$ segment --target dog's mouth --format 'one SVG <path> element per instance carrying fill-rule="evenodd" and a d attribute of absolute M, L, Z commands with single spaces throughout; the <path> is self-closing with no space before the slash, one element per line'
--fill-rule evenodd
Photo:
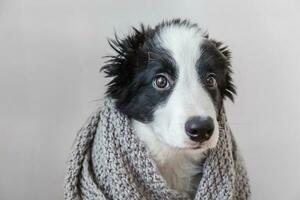
<path fill-rule="evenodd" d="M 185 143 L 186 147 L 193 148 L 197 148 L 202 147 L 200 146 L 204 143 L 203 142 L 197 141 L 193 141 L 189 139 L 186 139 L 184 142 L 184 145 Z"/>
<path fill-rule="evenodd" d="M 185 145 L 184 149 L 194 150 L 198 150 L 203 149 L 203 150 L 208 149 L 211 147 L 207 147 L 208 141 L 201 142 L 187 141 L 186 143 L 186 147 Z"/>
<path fill-rule="evenodd" d="M 191 147 L 191 149 L 196 150 L 197 149 L 201 149 L 202 146 L 201 145 L 197 145 L 199 146 Z"/>
<path fill-rule="evenodd" d="M 187 144 L 186 148 L 185 146 L 184 149 L 197 150 L 202 148 L 203 146 L 203 144 L 199 142 L 186 142 Z"/>

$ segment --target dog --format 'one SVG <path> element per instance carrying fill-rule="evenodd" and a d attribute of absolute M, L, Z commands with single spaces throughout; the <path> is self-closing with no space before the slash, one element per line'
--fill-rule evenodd
<path fill-rule="evenodd" d="M 134 27 L 131 34 L 121 40 L 116 36 L 108 42 L 117 54 L 109 57 L 102 69 L 107 77 L 111 78 L 106 94 L 115 101 L 116 108 L 129 117 L 134 131 L 149 150 L 151 155 L 156 163 L 159 171 L 169 187 L 180 192 L 184 192 L 194 196 L 202 174 L 201 167 L 207 151 L 216 146 L 219 134 L 218 120 L 223 104 L 224 99 L 228 98 L 233 101 L 236 90 L 232 79 L 231 54 L 227 46 L 220 42 L 209 38 L 208 34 L 202 31 L 198 25 L 186 20 L 175 19 L 161 22 L 153 28 L 142 25 L 139 29 Z"/>

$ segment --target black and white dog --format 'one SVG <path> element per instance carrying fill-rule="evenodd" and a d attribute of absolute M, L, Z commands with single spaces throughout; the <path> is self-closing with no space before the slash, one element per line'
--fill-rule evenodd
<path fill-rule="evenodd" d="M 186 20 L 175 19 L 163 22 L 152 28 L 143 26 L 139 29 L 133 28 L 133 33 L 123 39 L 110 40 L 111 47 L 118 53 L 110 58 L 102 69 L 111 80 L 108 85 L 107 95 L 114 99 L 118 109 L 132 120 L 132 126 L 136 133 L 149 149 L 162 175 L 170 187 L 181 192 L 195 193 L 197 182 L 201 176 L 201 162 L 207 149 L 216 147 L 219 135 L 218 120 L 219 112 L 223 105 L 223 100 L 227 97 L 232 100 L 235 93 L 235 87 L 232 82 L 230 64 L 230 52 L 222 43 L 211 39 L 196 25 Z"/>

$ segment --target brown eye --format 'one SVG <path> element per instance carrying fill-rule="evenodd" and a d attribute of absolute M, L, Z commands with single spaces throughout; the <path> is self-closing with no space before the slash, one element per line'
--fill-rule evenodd
<path fill-rule="evenodd" d="M 168 78 L 163 74 L 158 74 L 155 78 L 153 82 L 154 87 L 159 90 L 164 90 L 169 89 L 170 85 Z"/>
<path fill-rule="evenodd" d="M 205 81 L 205 85 L 210 88 L 213 89 L 217 86 L 217 82 L 215 78 L 215 74 L 211 73 L 212 74 L 208 74 Z"/>

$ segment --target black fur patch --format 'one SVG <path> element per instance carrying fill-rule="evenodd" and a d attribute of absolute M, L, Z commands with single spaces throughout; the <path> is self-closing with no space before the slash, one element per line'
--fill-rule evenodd
<path fill-rule="evenodd" d="M 207 38 L 201 46 L 201 56 L 198 61 L 197 69 L 202 81 L 204 81 L 206 73 L 212 73 L 216 74 L 217 88 L 216 90 L 207 89 L 213 100 L 218 112 L 223 105 L 223 99 L 226 97 L 233 101 L 234 99 L 234 95 L 236 94 L 236 90 L 231 77 L 232 72 L 231 67 L 230 61 L 231 57 L 231 54 L 227 47 L 220 42 Z"/>
<path fill-rule="evenodd" d="M 102 68 L 106 74 L 106 77 L 112 77 L 112 79 L 108 85 L 107 95 L 116 100 L 116 105 L 119 110 L 126 114 L 131 118 L 144 122 L 148 122 L 152 120 L 154 110 L 157 105 L 165 102 L 172 90 L 164 91 L 158 91 L 153 87 L 152 83 L 155 77 L 159 73 L 167 73 L 175 80 L 177 76 L 174 62 L 169 54 L 169 52 L 161 48 L 154 39 L 155 33 L 154 29 L 146 28 L 142 25 L 140 30 L 133 28 L 134 33 L 121 41 L 116 35 L 115 40 L 109 40 L 110 46 L 117 52 L 117 56 L 110 56 L 110 58 Z"/>

